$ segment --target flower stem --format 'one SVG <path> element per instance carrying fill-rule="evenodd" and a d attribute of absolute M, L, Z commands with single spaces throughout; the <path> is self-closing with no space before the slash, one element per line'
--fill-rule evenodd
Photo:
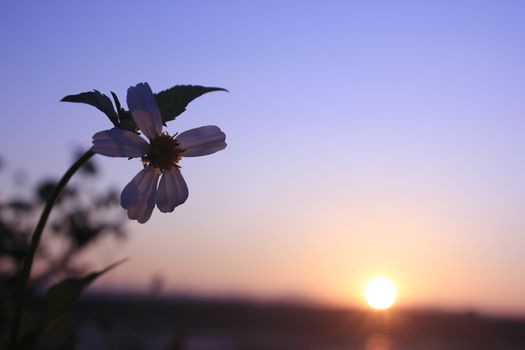
<path fill-rule="evenodd" d="M 44 228 L 49 217 L 51 211 L 59 195 L 75 172 L 95 154 L 91 149 L 83 154 L 66 172 L 60 180 L 47 200 L 44 208 L 32 236 L 29 250 L 23 262 L 17 293 L 17 298 L 16 307 L 10 334 L 9 345 L 9 350 L 16 350 L 16 345 L 18 340 L 24 305 L 26 300 L 29 280 L 34 257 Z"/>

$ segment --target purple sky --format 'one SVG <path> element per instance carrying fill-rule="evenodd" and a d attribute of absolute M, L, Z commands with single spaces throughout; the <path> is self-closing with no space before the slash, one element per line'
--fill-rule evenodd
<path fill-rule="evenodd" d="M 57 102 L 65 95 L 89 90 L 114 91 L 124 100 L 127 87 L 147 80 L 155 92 L 179 83 L 226 87 L 231 93 L 213 93 L 198 99 L 169 129 L 171 133 L 206 124 L 218 124 L 227 134 L 228 149 L 213 156 L 184 160 L 182 169 L 190 189 L 189 201 L 170 215 L 156 212 L 146 225 L 129 222 L 130 238 L 124 246 L 108 241 L 87 257 L 98 267 L 128 255 L 132 259 L 99 282 L 97 288 L 125 286 L 143 290 L 156 272 L 165 275 L 168 291 L 193 291 L 210 294 L 235 293 L 258 297 L 300 296 L 331 303 L 360 304 L 362 284 L 375 275 L 389 276 L 400 288 L 399 304 L 439 306 L 525 313 L 525 137 L 525 3 L 518 1 L 486 1 L 206 1 L 118 1 L 7 3 L 0 4 L 0 91 L 4 110 L 0 147 L 7 171 L 0 172 L 0 200 L 9 192 L 10 172 L 25 168 L 30 180 L 62 173 L 69 164 L 71 148 L 89 147 L 92 133 L 111 127 L 103 115 L 91 107 Z M 139 162 L 100 158 L 105 173 L 100 185 L 109 183 L 122 188 L 140 168 Z"/>

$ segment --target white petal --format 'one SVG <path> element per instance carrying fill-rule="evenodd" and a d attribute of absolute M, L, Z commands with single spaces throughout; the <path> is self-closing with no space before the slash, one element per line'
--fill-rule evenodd
<path fill-rule="evenodd" d="M 180 171 L 173 167 L 172 169 L 164 172 L 161 178 L 158 189 L 156 201 L 158 209 L 162 212 L 171 212 L 179 205 L 183 204 L 188 197 L 189 193 L 186 183 Z"/>
<path fill-rule="evenodd" d="M 151 140 L 156 135 L 161 133 L 162 129 L 162 118 L 150 86 L 146 83 L 141 83 L 133 87 L 128 88 L 127 95 L 127 104 L 134 120 L 140 130 Z"/>
<path fill-rule="evenodd" d="M 147 152 L 149 146 L 148 142 L 138 135 L 137 134 L 127 130 L 116 128 L 99 132 L 93 135 L 92 141 L 93 145 L 92 150 L 96 153 L 111 157 L 139 157 L 143 155 Z"/>
<path fill-rule="evenodd" d="M 133 179 L 123 190 L 121 196 L 121 204 L 123 208 L 127 209 L 129 219 L 136 220 L 140 223 L 143 223 L 150 219 L 155 203 L 155 199 L 158 179 L 161 172 L 156 168 L 150 167 L 146 167 L 139 172 Z"/>
<path fill-rule="evenodd" d="M 178 135 L 176 139 L 179 144 L 185 151 L 181 156 L 187 157 L 191 157 L 208 155 L 224 149 L 226 146 L 225 140 L 226 136 L 217 126 L 210 125 L 188 130 Z"/>

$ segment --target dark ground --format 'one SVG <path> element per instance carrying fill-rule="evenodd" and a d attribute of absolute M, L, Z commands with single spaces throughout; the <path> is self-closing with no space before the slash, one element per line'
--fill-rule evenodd
<path fill-rule="evenodd" d="M 471 312 L 467 313 L 403 310 L 380 312 L 315 307 L 289 303 L 262 303 L 234 300 L 219 300 L 188 298 L 162 298 L 127 296 L 123 297 L 92 295 L 83 297 L 69 314 L 68 324 L 74 325 L 80 338 L 77 349 L 160 349 L 209 350 L 236 349 L 243 350 L 276 349 L 319 350 L 324 349 L 411 350 L 472 349 L 525 350 L 525 319 L 508 319 L 485 316 Z"/>

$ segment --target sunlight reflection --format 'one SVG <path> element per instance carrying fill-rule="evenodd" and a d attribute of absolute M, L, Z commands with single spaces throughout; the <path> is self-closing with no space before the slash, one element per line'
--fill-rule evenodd
<path fill-rule="evenodd" d="M 384 335 L 379 333 L 375 333 L 375 334 L 370 335 L 366 341 L 365 348 L 365 350 L 390 350 L 390 343 L 388 337 Z"/>

